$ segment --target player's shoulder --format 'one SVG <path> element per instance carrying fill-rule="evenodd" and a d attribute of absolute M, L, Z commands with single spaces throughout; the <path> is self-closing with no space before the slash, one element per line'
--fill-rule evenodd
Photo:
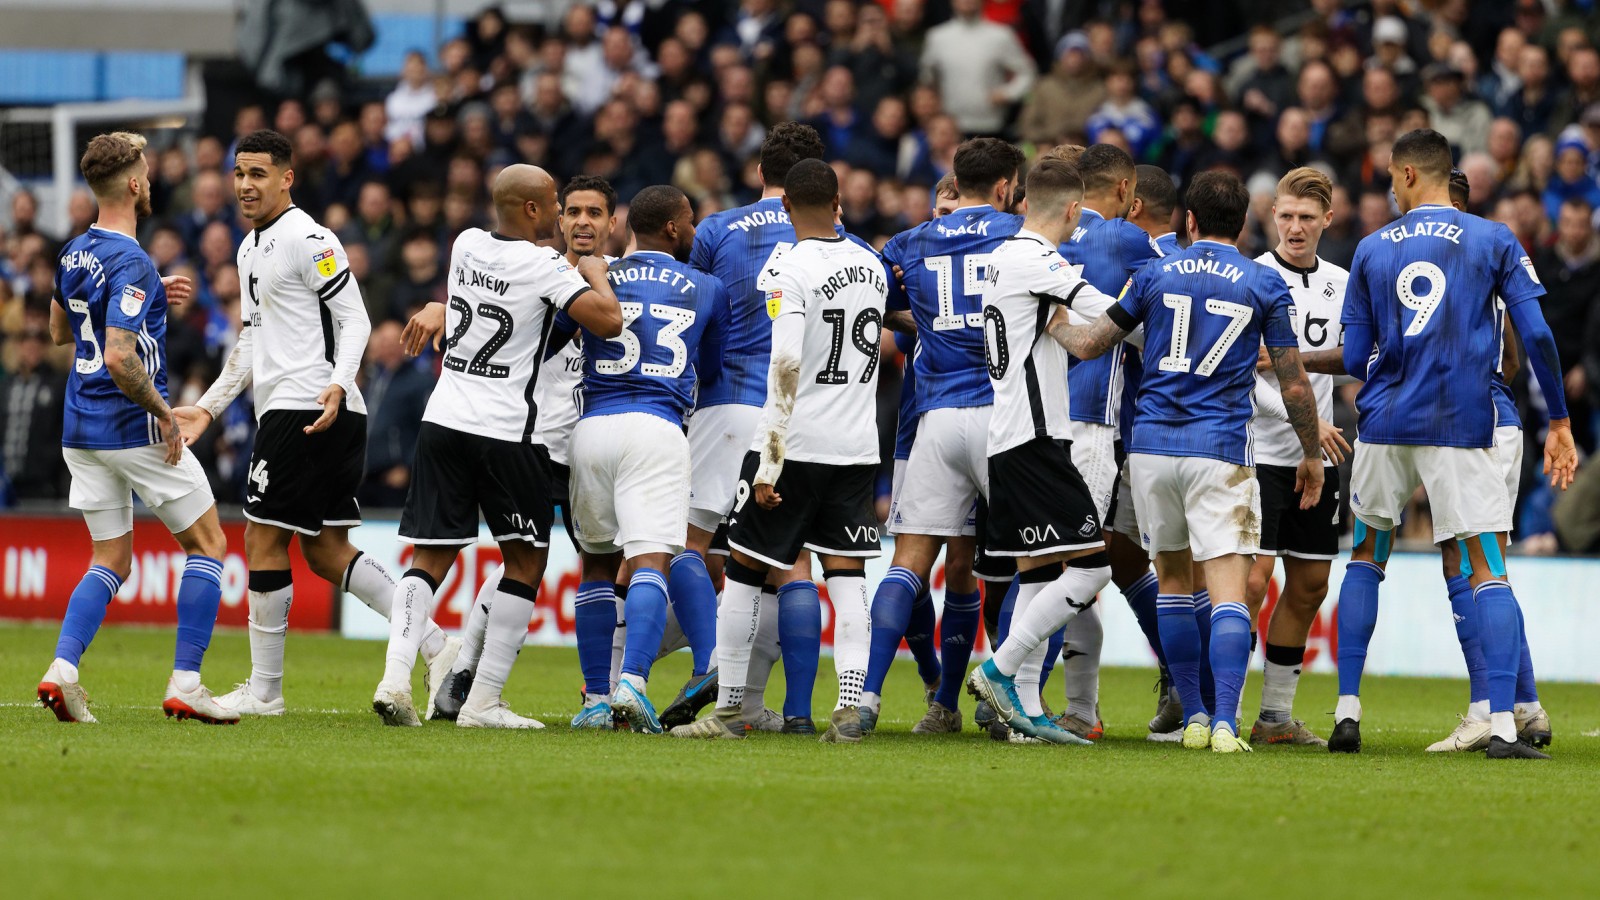
<path fill-rule="evenodd" d="M 1316 276 L 1324 281 L 1342 284 L 1349 280 L 1349 271 L 1342 267 L 1318 256 Z"/>

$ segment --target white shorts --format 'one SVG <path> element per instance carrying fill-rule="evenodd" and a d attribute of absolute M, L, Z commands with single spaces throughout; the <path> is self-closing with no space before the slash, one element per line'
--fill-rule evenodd
<path fill-rule="evenodd" d="M 972 535 L 976 533 L 976 502 L 979 496 L 988 497 L 988 434 L 992 405 L 972 407 L 935 409 L 924 413 L 905 470 L 906 496 L 896 498 L 895 509 L 887 526 L 891 534 L 905 533 L 946 537 Z"/>
<path fill-rule="evenodd" d="M 1259 487 L 1252 468 L 1204 457 L 1174 457 L 1137 453 L 1128 456 L 1137 516 L 1142 526 L 1142 546 L 1151 554 L 1189 549 L 1197 562 L 1230 554 L 1255 555 L 1259 548 L 1261 529 Z"/>
<path fill-rule="evenodd" d="M 887 530 L 892 534 L 893 524 L 897 519 L 908 460 L 895 459 L 893 463 L 890 505 Z"/>
<path fill-rule="evenodd" d="M 1497 426 L 1495 433 L 1495 446 L 1504 475 L 1510 505 L 1513 511 L 1516 507 L 1520 489 L 1520 481 L 1524 449 L 1523 432 L 1519 426 Z"/>
<path fill-rule="evenodd" d="M 761 422 L 762 408 L 740 404 L 723 404 L 695 411 L 688 424 L 688 445 L 691 462 L 689 504 L 689 522 L 705 532 L 716 532 L 732 508 L 745 454 L 750 450 Z"/>
<path fill-rule="evenodd" d="M 1431 510 L 1435 543 L 1476 534 L 1510 531 L 1512 516 L 1510 500 L 1506 490 L 1507 474 L 1499 452 L 1493 448 L 1471 448 L 1375 444 L 1356 441 L 1351 481 L 1351 509 L 1360 521 L 1377 530 L 1391 531 L 1398 527 L 1403 512 L 1419 484 L 1426 489 Z"/>
<path fill-rule="evenodd" d="M 1091 422 L 1071 421 L 1071 455 L 1073 464 L 1085 482 L 1096 508 L 1099 521 L 1105 522 L 1109 513 L 1118 473 L 1115 451 L 1118 428 Z"/>
<path fill-rule="evenodd" d="M 167 465 L 165 443 L 111 451 L 63 448 L 63 456 L 71 475 L 69 506 L 82 511 L 93 541 L 114 539 L 132 531 L 132 493 L 137 493 L 141 501 L 150 508 L 174 535 L 186 530 L 215 505 L 207 477 L 194 454 L 186 447 L 178 466 Z"/>
<path fill-rule="evenodd" d="M 574 531 L 581 548 L 590 553 L 613 553 L 620 550 L 629 558 L 651 552 L 679 553 L 683 548 L 688 521 L 689 445 L 681 430 L 663 418 L 642 411 L 582 418 L 573 429 L 570 445 L 571 465 L 569 487 Z"/>
<path fill-rule="evenodd" d="M 1114 519 L 1110 530 L 1128 537 L 1135 543 L 1139 543 L 1141 539 L 1141 532 L 1133 496 L 1132 481 L 1127 461 L 1124 460 L 1118 482 Z"/>

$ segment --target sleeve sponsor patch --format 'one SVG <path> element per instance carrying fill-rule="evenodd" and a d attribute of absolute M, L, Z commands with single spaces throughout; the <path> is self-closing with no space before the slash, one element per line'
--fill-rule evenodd
<path fill-rule="evenodd" d="M 312 259 L 319 274 L 325 277 L 330 277 L 335 274 L 337 267 L 334 251 L 330 248 L 325 248 L 313 255 Z"/>
<path fill-rule="evenodd" d="M 120 299 L 120 307 L 123 314 L 130 317 L 137 315 L 143 305 L 146 298 L 146 292 L 132 285 L 124 286 Z"/>
<path fill-rule="evenodd" d="M 1126 296 L 1133 283 L 1133 279 L 1131 276 L 1125 283 L 1118 295 L 1116 300 L 1121 301 L 1125 295 Z"/>
<path fill-rule="evenodd" d="M 1519 261 L 1534 284 L 1543 286 L 1529 256 L 1523 255 Z"/>
<path fill-rule="evenodd" d="M 771 291 L 766 293 L 766 308 L 770 318 L 775 319 L 778 317 L 783 297 L 783 290 Z"/>

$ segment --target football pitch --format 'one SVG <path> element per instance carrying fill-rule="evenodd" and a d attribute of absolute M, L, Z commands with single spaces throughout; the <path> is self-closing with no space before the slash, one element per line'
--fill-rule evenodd
<path fill-rule="evenodd" d="M 635 735 L 570 732 L 579 681 L 574 650 L 527 647 L 505 692 L 514 709 L 545 721 L 543 733 L 463 731 L 443 722 L 406 730 L 383 728 L 368 705 L 383 664 L 382 644 L 292 634 L 286 660 L 288 716 L 217 728 L 163 720 L 159 706 L 172 652 L 168 629 L 103 628 L 81 670 L 101 725 L 62 725 L 34 702 L 34 688 L 53 651 L 55 627 L 3 625 L 0 637 L 0 897 L 305 896 L 953 896 L 1049 895 L 1150 896 L 1592 896 L 1600 821 L 1600 686 L 1548 685 L 1541 692 L 1555 724 L 1554 762 L 1492 763 L 1479 754 L 1430 758 L 1421 748 L 1448 732 L 1465 703 L 1465 681 L 1368 679 L 1363 754 L 1346 758 L 1314 748 L 1265 747 L 1235 758 L 1145 742 L 1154 670 L 1106 670 L 1101 695 L 1108 737 L 1094 748 L 998 745 L 972 731 L 929 739 L 908 734 L 922 707 L 913 666 L 895 665 L 880 731 L 858 746 L 828 746 L 806 737 L 759 733 L 743 742 L 702 743 Z M 218 633 L 206 662 L 207 682 L 220 694 L 249 670 L 244 632 Z M 1296 712 L 1326 736 L 1336 691 L 1332 677 L 1307 676 Z M 658 665 L 651 692 L 664 705 L 689 672 L 685 653 Z M 832 700 L 830 663 L 825 659 L 816 698 L 820 722 Z M 1260 674 L 1251 675 L 1244 726 L 1253 722 Z M 1059 706 L 1059 675 L 1046 693 Z M 782 699 L 777 672 L 768 703 Z"/>

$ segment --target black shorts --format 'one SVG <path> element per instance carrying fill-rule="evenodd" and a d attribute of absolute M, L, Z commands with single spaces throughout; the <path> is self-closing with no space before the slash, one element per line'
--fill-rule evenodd
<path fill-rule="evenodd" d="M 1334 560 L 1339 554 L 1340 496 L 1338 467 L 1325 466 L 1325 485 L 1318 504 L 1310 510 L 1299 509 L 1299 496 L 1295 491 L 1296 468 L 1286 466 L 1256 465 L 1256 476 L 1259 483 L 1262 525 L 1260 551 L 1263 555 L 1325 560 Z"/>
<path fill-rule="evenodd" d="M 980 580 L 988 582 L 1010 582 L 1017 572 L 1015 558 L 991 554 L 988 550 L 988 528 L 989 516 L 987 501 L 981 496 L 977 499 L 976 524 L 976 550 L 973 570 L 976 577 Z"/>
<path fill-rule="evenodd" d="M 988 553 L 1001 556 L 1043 556 L 1055 553 L 1104 547 L 1097 509 L 1083 478 L 1072 464 L 1070 442 L 1043 437 L 988 457 L 990 501 L 987 534 Z"/>
<path fill-rule="evenodd" d="M 754 500 L 753 481 L 761 459 L 753 450 L 746 455 L 736 493 L 735 506 L 728 523 L 729 547 L 784 571 L 794 566 L 803 548 L 824 555 L 869 558 L 881 555 L 880 530 L 875 508 L 876 464 L 833 465 L 795 461 L 787 461 L 775 487 L 783 502 L 773 510 L 764 509 Z"/>
<path fill-rule="evenodd" d="M 525 540 L 539 547 L 547 546 L 552 521 L 550 464 L 545 446 L 493 439 L 424 421 L 419 432 L 413 474 L 399 530 L 401 540 L 411 544 L 464 545 L 478 541 L 480 510 L 495 541 Z"/>
<path fill-rule="evenodd" d="M 309 435 L 303 431 L 323 414 L 316 410 L 271 410 L 262 414 L 251 457 L 248 475 L 245 514 L 249 520 L 315 536 L 325 526 L 355 527 L 362 523 L 356 496 L 364 475 L 367 431 L 366 416 L 343 408 L 327 430 Z"/>
<path fill-rule="evenodd" d="M 564 530 L 575 552 L 582 554 L 576 535 L 576 529 L 573 524 L 570 502 L 570 467 L 565 464 L 549 461 L 550 475 L 550 493 L 553 510 L 559 510 Z"/>

